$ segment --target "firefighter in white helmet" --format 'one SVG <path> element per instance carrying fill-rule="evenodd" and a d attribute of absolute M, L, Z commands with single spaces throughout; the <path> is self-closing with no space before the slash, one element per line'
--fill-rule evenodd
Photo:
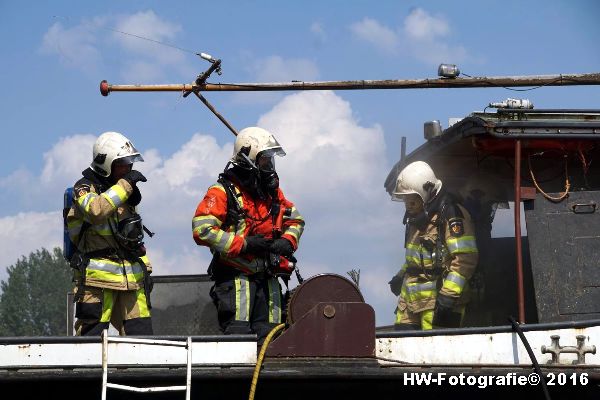
<path fill-rule="evenodd" d="M 134 162 L 143 161 L 142 156 L 125 136 L 116 132 L 105 132 L 98 137 L 93 147 L 93 159 L 90 167 L 82 172 L 83 177 L 74 184 L 73 191 L 73 205 L 66 215 L 70 238 L 76 250 L 70 260 L 71 266 L 75 269 L 76 293 L 76 327 L 78 335 L 98 335 L 112 323 L 123 333 L 130 335 L 148 335 L 153 333 L 150 312 L 149 293 L 151 289 L 151 266 L 145 253 L 142 219 L 134 208 L 141 202 L 141 194 L 136 184 L 147 181 L 142 173 L 132 168 Z"/>
<path fill-rule="evenodd" d="M 406 211 L 403 221 L 405 225 L 405 261 L 400 270 L 389 283 L 393 293 L 399 297 L 396 313 L 395 328 L 399 330 L 414 329 L 431 329 L 435 327 L 460 327 L 463 318 L 465 306 L 468 301 L 468 281 L 473 274 L 478 260 L 478 253 L 473 226 L 470 215 L 464 207 L 457 202 L 456 198 L 446 191 L 441 180 L 437 179 L 431 167 L 426 162 L 416 161 L 406 166 L 398 176 L 392 200 L 405 202 Z"/>
<path fill-rule="evenodd" d="M 236 138 L 232 157 L 215 185 L 211 186 L 197 208 L 192 221 L 193 238 L 198 245 L 209 247 L 213 255 L 209 268 L 209 274 L 215 282 L 211 290 L 211 295 L 217 307 L 219 324 L 224 334 L 257 334 L 260 344 L 274 326 L 282 322 L 283 302 L 278 276 L 282 278 L 286 285 L 293 268 L 293 254 L 297 249 L 304 227 L 304 220 L 292 202 L 286 199 L 279 185 L 279 178 L 275 168 L 275 156 L 284 156 L 285 152 L 272 134 L 264 129 L 256 127 L 250 127 L 240 131 Z"/>

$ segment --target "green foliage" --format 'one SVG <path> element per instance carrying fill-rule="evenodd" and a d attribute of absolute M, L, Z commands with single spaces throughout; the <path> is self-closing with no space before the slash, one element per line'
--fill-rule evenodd
<path fill-rule="evenodd" d="M 52 255 L 46 248 L 31 253 L 28 258 L 23 257 L 8 268 L 8 280 L 0 282 L 0 336 L 32 336 L 65 335 L 66 331 L 66 317 L 67 293 L 72 289 L 71 276 L 71 269 L 63 257 L 61 249 L 55 248 Z"/>

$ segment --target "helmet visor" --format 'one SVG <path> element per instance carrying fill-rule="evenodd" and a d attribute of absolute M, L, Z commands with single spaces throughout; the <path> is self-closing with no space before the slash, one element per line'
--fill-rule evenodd
<path fill-rule="evenodd" d="M 135 162 L 143 162 L 144 160 L 140 153 L 136 153 L 138 154 L 129 155 L 114 159 L 113 161 L 113 165 L 127 165 L 132 164 Z"/>
<path fill-rule="evenodd" d="M 276 147 L 274 148 L 270 148 L 262 151 L 257 154 L 256 164 L 259 170 L 264 171 L 268 171 L 270 172 L 275 171 L 275 161 L 274 156 L 285 156 L 286 154 L 284 150 L 280 147 Z"/>
<path fill-rule="evenodd" d="M 275 162 L 274 155 L 262 155 L 260 156 L 259 156 L 256 163 L 259 170 L 265 172 L 274 172 L 275 170 Z"/>
<path fill-rule="evenodd" d="M 396 193 L 392 193 L 391 195 L 391 199 L 392 201 L 401 202 L 405 202 L 404 195 L 403 195 Z"/>
<path fill-rule="evenodd" d="M 270 136 L 267 142 L 262 145 L 262 150 L 257 153 L 257 158 L 262 155 L 268 155 L 266 154 L 274 155 L 285 156 L 286 154 L 282 147 L 272 134 Z"/>

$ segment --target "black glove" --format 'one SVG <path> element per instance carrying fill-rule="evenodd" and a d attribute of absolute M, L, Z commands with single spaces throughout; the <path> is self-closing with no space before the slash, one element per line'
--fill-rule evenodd
<path fill-rule="evenodd" d="M 462 317 L 461 313 L 453 311 L 456 305 L 456 299 L 442 294 L 438 293 L 434 310 L 432 325 L 435 327 L 456 328 L 460 327 Z"/>
<path fill-rule="evenodd" d="M 398 296 L 401 292 L 401 289 L 403 281 L 403 274 L 401 275 L 397 274 L 387 283 L 390 285 L 390 289 L 394 295 Z"/>
<path fill-rule="evenodd" d="M 124 179 L 133 187 L 135 186 L 137 182 L 146 182 L 147 180 L 145 176 L 140 172 L 136 170 L 131 170 L 124 175 L 123 178 Z"/>
<path fill-rule="evenodd" d="M 250 236 L 245 238 L 245 252 L 257 255 L 261 255 L 269 250 L 270 244 L 271 246 L 272 241 L 268 239 L 265 239 L 263 235 L 256 235 L 254 236 Z"/>
<path fill-rule="evenodd" d="M 133 191 L 131 195 L 129 197 L 127 201 L 128 204 L 134 207 L 138 205 L 140 203 L 142 198 L 141 193 L 137 185 L 132 185 L 133 187 Z"/>
<path fill-rule="evenodd" d="M 282 255 L 288 257 L 292 255 L 294 250 L 292 245 L 289 240 L 283 238 L 279 238 L 274 241 L 270 246 L 269 251 L 276 254 Z"/>

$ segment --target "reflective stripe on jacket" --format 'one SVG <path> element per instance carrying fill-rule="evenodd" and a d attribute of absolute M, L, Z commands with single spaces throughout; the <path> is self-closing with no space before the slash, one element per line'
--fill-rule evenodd
<path fill-rule="evenodd" d="M 414 226 L 407 226 L 408 232 L 405 253 L 405 264 L 402 269 L 406 271 L 399 299 L 399 308 L 402 310 L 407 308 L 414 313 L 434 308 L 436 295 L 440 292 L 447 296 L 457 298 L 459 303 L 468 301 L 467 291 L 468 281 L 473 274 L 478 260 L 478 254 L 473 225 L 469 214 L 464 207 L 458 205 L 464 217 L 458 219 L 462 222 L 463 230 L 461 234 L 453 234 L 450 229 L 449 222 L 445 221 L 444 237 L 441 243 L 441 254 L 442 262 L 436 271 L 434 264 L 436 256 L 435 249 L 438 236 L 438 222 L 439 215 L 434 215 L 424 231 L 420 231 Z"/>
<path fill-rule="evenodd" d="M 67 225 L 71 239 L 75 244 L 79 243 L 79 252 L 84 254 L 101 250 L 118 249 L 118 245 L 113 234 L 117 229 L 118 221 L 128 217 L 136 210 L 126 202 L 134 189 L 123 178 L 100 194 L 97 185 L 89 179 L 83 178 L 74 185 L 74 203 L 67 216 Z M 91 258 L 86 268 L 85 284 L 89 286 L 119 290 L 136 290 L 143 287 L 143 272 L 142 265 L 136 261 L 121 260 L 115 256 L 114 258 Z M 90 224 L 84 233 L 84 237 L 79 242 L 79 237 L 84 221 Z M 141 258 L 150 273 L 152 268 L 147 256 Z M 76 280 L 81 276 L 76 270 Z M 90 173 L 86 169 L 83 176 Z"/>
<path fill-rule="evenodd" d="M 246 217 L 232 223 L 224 231 L 221 227 L 226 219 L 228 210 L 227 203 L 227 194 L 222 184 L 218 183 L 210 187 L 203 199 L 198 205 L 192 221 L 193 238 L 198 245 L 207 246 L 214 252 L 219 253 L 219 261 L 224 264 L 235 268 L 247 274 L 252 274 L 263 269 L 265 265 L 265 260 L 256 256 L 242 253 L 245 237 L 262 234 L 267 238 L 272 238 L 273 221 L 270 213 L 271 199 L 256 199 L 246 192 L 237 183 L 232 182 L 235 189 L 237 200 Z M 296 250 L 304 228 L 304 220 L 292 202 L 286 199 L 282 191 L 278 189 L 277 194 L 281 207 L 291 209 L 291 214 L 283 217 L 282 237 L 288 240 Z"/>

